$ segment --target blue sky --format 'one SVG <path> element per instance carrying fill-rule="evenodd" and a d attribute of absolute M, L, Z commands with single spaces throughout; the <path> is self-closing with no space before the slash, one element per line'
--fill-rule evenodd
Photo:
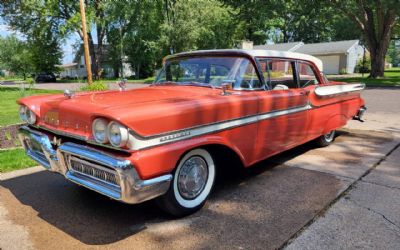
<path fill-rule="evenodd" d="M 74 57 L 74 50 L 73 45 L 80 41 L 81 40 L 77 34 L 73 34 L 68 37 L 65 40 L 62 45 L 63 56 L 62 61 L 63 64 L 72 62 L 72 61 Z M 24 39 L 22 35 L 10 29 L 10 27 L 5 24 L 4 23 L 0 17 L 0 37 L 4 37 L 8 36 L 12 34 L 16 34 L 20 39 Z"/>

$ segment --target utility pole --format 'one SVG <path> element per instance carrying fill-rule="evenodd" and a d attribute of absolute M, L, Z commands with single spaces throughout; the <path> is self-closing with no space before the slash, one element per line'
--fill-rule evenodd
<path fill-rule="evenodd" d="M 84 55 L 87 74 L 88 85 L 91 85 L 92 83 L 92 73 L 90 61 L 89 51 L 88 38 L 87 33 L 86 22 L 85 7 L 84 0 L 80 0 L 80 8 L 82 24 L 82 28 L 84 44 Z"/>

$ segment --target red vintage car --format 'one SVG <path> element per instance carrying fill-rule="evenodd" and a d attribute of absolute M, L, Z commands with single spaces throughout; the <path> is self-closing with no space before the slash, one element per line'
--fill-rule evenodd
<path fill-rule="evenodd" d="M 323 63 L 315 57 L 296 53 L 260 50 L 210 50 L 182 53 L 166 57 L 156 81 L 150 86 L 133 90 L 105 91 L 101 92 L 73 93 L 67 90 L 64 94 L 28 97 L 19 100 L 21 119 L 29 124 L 19 129 L 19 137 L 28 155 L 49 170 L 62 174 L 69 180 L 114 199 L 128 203 L 138 203 L 155 198 L 163 209 L 177 217 L 195 212 L 203 206 L 213 187 L 216 173 L 230 158 L 246 167 L 276 154 L 312 140 L 321 146 L 329 145 L 335 139 L 335 130 L 343 126 L 351 119 L 361 119 L 366 109 L 360 93 L 366 85 L 328 82 L 322 73 Z"/>

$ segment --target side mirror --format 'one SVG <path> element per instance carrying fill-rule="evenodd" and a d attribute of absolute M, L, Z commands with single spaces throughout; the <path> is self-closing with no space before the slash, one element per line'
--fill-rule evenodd
<path fill-rule="evenodd" d="M 233 86 L 235 82 L 235 80 L 224 80 L 221 84 L 222 91 L 221 95 L 229 95 L 230 93 L 226 91 L 233 90 Z"/>

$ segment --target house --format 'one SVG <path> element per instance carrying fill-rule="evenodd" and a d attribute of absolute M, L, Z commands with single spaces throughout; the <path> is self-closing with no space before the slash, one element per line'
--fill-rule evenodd
<path fill-rule="evenodd" d="M 82 44 L 76 52 L 73 62 L 61 65 L 56 65 L 61 69 L 60 76 L 62 78 L 78 78 L 82 79 L 87 77 L 86 64 L 85 66 L 84 49 Z M 112 78 L 117 75 L 115 71 L 114 66 L 110 57 L 109 50 L 107 45 L 103 45 L 102 52 L 102 60 L 101 64 L 102 68 L 102 77 L 107 78 Z M 123 73 L 124 77 L 129 77 L 134 75 L 130 65 L 124 57 L 123 69 Z M 95 50 L 97 51 L 100 49 L 96 43 L 95 46 Z M 92 73 L 93 71 L 93 64 L 92 66 Z M 91 62 L 91 58 L 89 61 Z"/>
<path fill-rule="evenodd" d="M 355 73 L 354 72 L 358 60 L 363 59 L 364 48 L 359 44 L 359 40 L 350 40 L 346 41 L 342 41 L 318 43 L 306 44 L 299 42 L 276 44 L 256 45 L 252 47 L 255 49 L 259 49 L 276 50 L 297 52 L 312 55 L 320 59 L 323 63 L 323 70 L 325 74 Z"/>

